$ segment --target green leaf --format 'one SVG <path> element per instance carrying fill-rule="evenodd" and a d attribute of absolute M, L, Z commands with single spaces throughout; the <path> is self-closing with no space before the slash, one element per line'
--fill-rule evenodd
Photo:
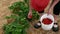
<path fill-rule="evenodd" d="M 8 19 L 12 18 L 9 16 L 4 17 L 7 19 Z"/>
<path fill-rule="evenodd" d="M 29 1 L 30 0 L 24 0 L 24 2 L 16 2 L 12 4 L 9 8 L 11 11 L 12 9 L 12 14 L 11 15 L 6 17 L 7 19 L 11 18 L 15 20 L 14 21 L 10 23 L 5 25 L 4 28 L 4 33 L 7 34 L 27 34 L 26 29 L 28 29 L 30 25 L 29 26 L 29 22 L 26 17 L 27 17 L 29 10 L 29 3 L 28 5 Z M 31 21 L 39 18 L 39 16 L 35 10 L 32 10 L 33 16 L 33 17 Z"/>
<path fill-rule="evenodd" d="M 29 0 L 24 0 L 25 3 L 29 3 Z"/>

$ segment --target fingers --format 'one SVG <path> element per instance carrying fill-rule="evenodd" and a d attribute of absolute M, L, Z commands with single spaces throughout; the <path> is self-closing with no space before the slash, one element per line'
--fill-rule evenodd
<path fill-rule="evenodd" d="M 28 14 L 28 18 L 31 19 L 32 18 L 32 14 L 31 10 Z"/>

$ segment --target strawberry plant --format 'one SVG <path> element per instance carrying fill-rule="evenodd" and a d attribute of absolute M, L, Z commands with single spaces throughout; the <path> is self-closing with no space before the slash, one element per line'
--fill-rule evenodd
<path fill-rule="evenodd" d="M 29 6 L 28 2 L 29 4 L 28 0 L 24 0 L 24 2 L 16 2 L 12 4 L 9 8 L 12 12 L 11 16 L 7 16 L 6 18 L 8 19 L 12 19 L 11 18 L 15 20 L 11 22 L 12 23 L 6 24 L 4 26 L 4 34 L 27 34 L 26 29 L 28 29 L 30 25 L 29 24 L 30 21 L 27 20 L 27 16 L 29 11 Z M 39 19 L 39 16 L 35 10 L 32 10 L 33 14 L 33 18 L 31 19 L 32 21 L 36 19 Z"/>

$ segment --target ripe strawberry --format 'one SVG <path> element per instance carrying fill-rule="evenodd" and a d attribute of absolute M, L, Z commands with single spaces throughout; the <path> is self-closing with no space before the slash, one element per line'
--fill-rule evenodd
<path fill-rule="evenodd" d="M 52 20 L 48 18 L 44 18 L 42 22 L 43 22 L 43 23 L 48 25 L 52 23 Z"/>
<path fill-rule="evenodd" d="M 28 16 L 29 19 L 33 18 L 32 17 L 32 11 L 29 11 Z"/>

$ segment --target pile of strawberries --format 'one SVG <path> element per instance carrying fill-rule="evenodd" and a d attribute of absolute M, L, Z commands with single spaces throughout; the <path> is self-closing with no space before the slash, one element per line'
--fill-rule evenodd
<path fill-rule="evenodd" d="M 45 24 L 48 25 L 52 23 L 52 20 L 48 18 L 45 18 L 41 21 Z"/>

